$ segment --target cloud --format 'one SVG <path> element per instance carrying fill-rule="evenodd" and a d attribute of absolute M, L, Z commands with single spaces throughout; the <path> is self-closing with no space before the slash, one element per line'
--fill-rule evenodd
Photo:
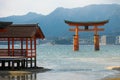
<path fill-rule="evenodd" d="M 72 8 L 84 6 L 92 4 L 96 4 L 111 3 L 120 3 L 120 0 L 0 0 L 0 13 L 1 11 L 0 16 L 16 15 L 25 14 L 29 12 L 35 12 L 44 14 L 48 14 L 58 7 Z"/>

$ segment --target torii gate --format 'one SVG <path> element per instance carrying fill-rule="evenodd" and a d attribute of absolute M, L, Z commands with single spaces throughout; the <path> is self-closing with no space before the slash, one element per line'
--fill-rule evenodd
<path fill-rule="evenodd" d="M 64 22 L 70 26 L 75 26 L 75 28 L 70 28 L 69 31 L 74 31 L 75 32 L 73 46 L 74 44 L 73 49 L 74 51 L 78 51 L 79 49 L 79 36 L 78 32 L 81 31 L 82 32 L 87 31 L 85 32 L 89 31 L 93 31 L 94 33 L 94 48 L 96 51 L 99 50 L 99 38 L 98 31 L 104 31 L 104 28 L 98 28 L 98 26 L 102 26 L 110 21 L 108 20 L 93 22 L 76 22 L 65 20 L 66 21 Z M 84 26 L 84 30 L 83 28 L 79 28 L 79 26 Z M 89 27 L 91 27 L 92 25 L 92 28 L 89 29 Z"/>

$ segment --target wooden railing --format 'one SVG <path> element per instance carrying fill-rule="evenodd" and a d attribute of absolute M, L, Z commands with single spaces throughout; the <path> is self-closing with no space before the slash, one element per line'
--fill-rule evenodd
<path fill-rule="evenodd" d="M 32 49 L 25 50 L 27 49 L 14 49 L 12 52 L 12 49 L 8 50 L 9 49 L 0 49 L 0 56 L 18 56 L 31 57 L 35 57 L 36 56 L 36 52 L 34 49 L 30 50 Z"/>
<path fill-rule="evenodd" d="M 0 49 L 0 56 L 8 56 L 8 50 L 4 49 Z"/>

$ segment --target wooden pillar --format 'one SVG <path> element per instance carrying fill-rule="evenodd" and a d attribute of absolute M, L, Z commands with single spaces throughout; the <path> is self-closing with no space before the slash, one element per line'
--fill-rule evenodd
<path fill-rule="evenodd" d="M 26 38 L 26 55 L 28 58 L 28 38 Z"/>
<path fill-rule="evenodd" d="M 12 56 L 14 56 L 14 38 L 12 38 Z"/>
<path fill-rule="evenodd" d="M 5 67 L 5 60 L 2 60 L 2 69 L 6 68 Z"/>
<path fill-rule="evenodd" d="M 79 39 L 78 30 L 79 30 L 78 26 L 76 26 L 75 31 L 74 39 L 73 42 L 74 40 L 73 45 L 74 45 L 73 48 L 74 51 L 78 51 L 79 49 Z"/>
<path fill-rule="evenodd" d="M 14 60 L 10 61 L 12 62 L 12 69 L 14 69 L 15 65 L 14 64 Z"/>
<path fill-rule="evenodd" d="M 28 38 L 26 38 L 26 68 L 28 68 Z"/>
<path fill-rule="evenodd" d="M 94 47 L 95 51 L 98 51 L 99 49 L 99 37 L 97 29 L 98 29 L 97 26 L 94 26 Z"/>
<path fill-rule="evenodd" d="M 8 38 L 8 56 L 10 56 L 10 38 Z"/>
<path fill-rule="evenodd" d="M 23 39 L 21 37 L 21 55 L 23 56 L 24 55 L 23 50 Z"/>
<path fill-rule="evenodd" d="M 36 61 L 36 38 L 34 38 L 34 44 L 35 56 L 34 62 L 34 66 L 35 68 L 37 64 Z"/>
<path fill-rule="evenodd" d="M 8 61 L 8 67 L 10 70 L 10 61 Z"/>
<path fill-rule="evenodd" d="M 20 69 L 20 60 L 15 61 L 17 62 L 17 68 Z"/>
<path fill-rule="evenodd" d="M 10 56 L 10 38 L 8 38 L 8 56 Z M 10 68 L 10 61 L 8 61 L 8 68 Z"/>
<path fill-rule="evenodd" d="M 24 68 L 24 64 L 22 59 L 20 62 L 21 62 L 21 69 L 23 69 Z"/>
<path fill-rule="evenodd" d="M 25 68 L 25 60 L 24 58 L 21 62 L 22 65 L 20 66 L 23 68 Z"/>
<path fill-rule="evenodd" d="M 31 59 L 30 62 L 31 60 L 30 64 L 31 62 L 30 67 L 32 67 L 32 38 L 30 38 L 30 45 L 31 55 Z"/>

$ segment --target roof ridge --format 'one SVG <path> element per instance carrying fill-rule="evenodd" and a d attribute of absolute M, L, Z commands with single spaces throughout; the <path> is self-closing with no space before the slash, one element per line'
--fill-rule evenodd
<path fill-rule="evenodd" d="M 11 27 L 15 27 L 13 26 L 18 27 L 35 27 L 39 25 L 37 24 L 13 24 L 11 25 L 9 26 Z"/>

